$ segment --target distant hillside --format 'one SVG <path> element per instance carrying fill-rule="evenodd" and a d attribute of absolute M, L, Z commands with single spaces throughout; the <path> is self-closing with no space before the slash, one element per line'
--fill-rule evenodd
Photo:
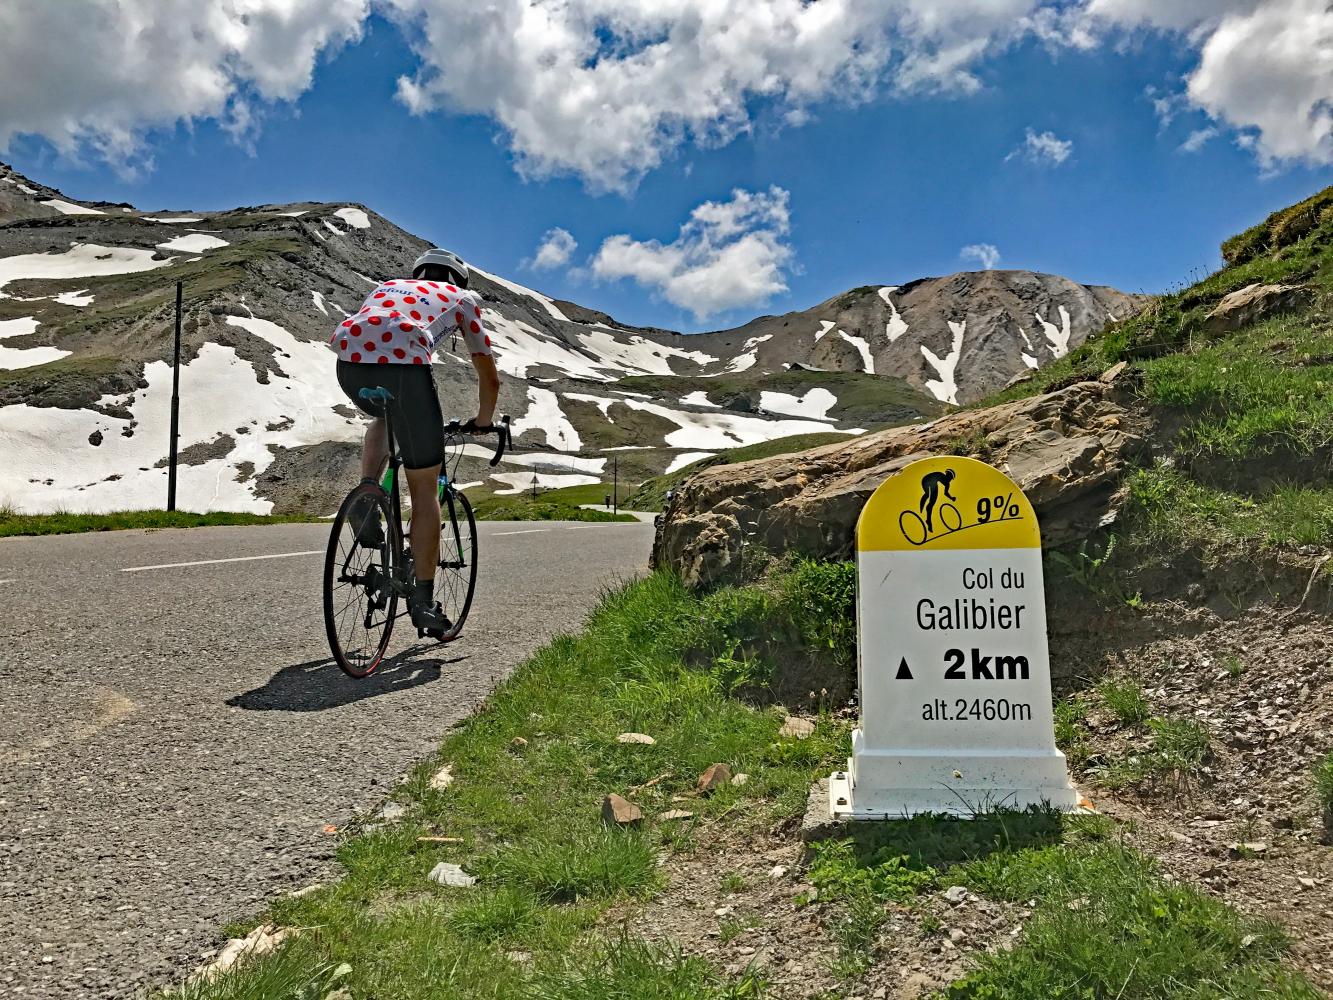
<path fill-rule="evenodd" d="M 129 205 L 77 202 L 0 164 L 0 499 L 26 511 L 137 508 L 163 503 L 174 283 L 185 284 L 181 504 L 194 509 L 328 512 L 353 476 L 362 424 L 336 386 L 327 333 L 380 278 L 404 274 L 425 243 L 362 206 L 309 203 L 251 206 L 223 212 L 143 211 Z M 550 297 L 480 270 L 472 286 L 483 298 L 504 381 L 500 409 L 513 415 L 520 450 L 498 471 L 485 467 L 480 446 L 465 461 L 459 477 L 498 491 L 595 483 L 606 478 L 614 454 L 623 481 L 639 482 L 720 451 L 793 435 L 861 430 L 931 417 L 1062 353 L 1116 311 L 1135 308 L 1133 298 L 1024 272 L 997 272 L 853 291 L 803 313 L 761 318 L 735 331 L 691 336 L 623 326 L 604 313 Z M 434 366 L 445 413 L 463 413 L 475 396 L 468 359 L 453 353 Z M 953 322 L 966 327 L 958 351 L 937 341 Z M 1028 312 L 1052 317 L 1050 331 L 1028 331 Z"/>

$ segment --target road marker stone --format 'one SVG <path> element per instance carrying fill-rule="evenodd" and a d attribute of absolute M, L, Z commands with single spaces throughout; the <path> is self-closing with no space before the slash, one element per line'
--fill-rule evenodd
<path fill-rule="evenodd" d="M 1031 503 L 1009 477 L 980 461 L 944 456 L 915 462 L 879 486 L 862 511 L 857 529 L 860 725 L 854 731 L 848 769 L 831 776 L 828 801 L 834 819 L 886 819 L 932 812 L 968 816 L 998 808 L 1047 804 L 1067 811 L 1079 807 L 1079 794 L 1069 782 L 1064 755 L 1055 747 L 1039 527 Z"/>

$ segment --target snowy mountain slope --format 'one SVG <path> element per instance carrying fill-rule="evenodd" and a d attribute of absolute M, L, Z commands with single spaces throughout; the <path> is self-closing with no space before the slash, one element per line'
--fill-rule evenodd
<path fill-rule="evenodd" d="M 330 511 L 354 477 L 362 422 L 336 386 L 328 333 L 380 278 L 404 274 L 425 243 L 362 206 L 312 203 L 252 206 L 223 212 L 139 210 L 132 206 L 75 202 L 0 165 L 0 500 L 27 511 L 160 506 L 164 499 L 175 281 L 184 282 L 180 503 L 190 509 Z M 520 451 L 500 470 L 488 470 L 479 452 L 469 453 L 456 475 L 501 490 L 591 482 L 606 476 L 610 458 L 626 482 L 646 478 L 699 454 L 799 433 L 841 431 L 926 418 L 945 409 L 916 366 L 897 371 L 898 354 L 932 331 L 928 301 L 907 291 L 892 299 L 863 289 L 804 313 L 762 318 L 739 331 L 695 336 L 621 326 L 604 313 L 550 298 L 498 275 L 478 272 L 475 279 L 504 379 L 499 409 L 513 414 Z M 445 351 L 434 368 L 445 413 L 464 415 L 476 396 L 469 359 Z M 875 329 L 892 307 L 909 331 L 887 339 Z M 953 377 L 966 381 L 978 349 L 966 343 Z M 986 363 L 998 371 L 1006 351 L 982 345 L 996 357 Z M 1080 323 L 1087 317 L 1073 299 L 1065 306 Z"/>

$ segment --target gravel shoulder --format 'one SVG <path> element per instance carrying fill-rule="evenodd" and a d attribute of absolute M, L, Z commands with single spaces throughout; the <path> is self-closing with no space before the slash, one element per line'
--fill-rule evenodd
<path fill-rule="evenodd" d="M 334 871 L 331 828 L 376 805 L 415 761 L 434 750 L 445 730 L 476 707 L 498 680 L 555 633 L 576 629 L 605 587 L 645 571 L 652 529 L 645 524 L 514 525 L 497 522 L 481 525 L 482 567 L 478 601 L 464 638 L 446 647 L 418 644 L 408 628 L 395 641 L 396 658 L 374 677 L 358 682 L 344 677 L 327 657 L 320 609 L 319 574 L 327 528 L 321 525 L 227 527 L 14 539 L 0 542 L 0 587 L 8 610 L 0 638 L 0 752 L 9 764 L 0 777 L 0 997 L 115 997 L 176 976 L 218 944 L 221 925 L 255 912 L 269 897 L 315 882 Z M 125 568 L 203 562 L 127 573 Z"/>

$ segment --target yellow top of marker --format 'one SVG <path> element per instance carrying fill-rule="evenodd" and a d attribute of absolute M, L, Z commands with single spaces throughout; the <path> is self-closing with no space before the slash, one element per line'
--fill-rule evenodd
<path fill-rule="evenodd" d="M 961 457 L 940 457 L 916 461 L 880 485 L 863 508 L 857 524 L 857 548 L 859 552 L 886 551 L 1040 548 L 1040 532 L 1034 509 L 1022 491 L 1005 474 L 978 460 Z"/>

